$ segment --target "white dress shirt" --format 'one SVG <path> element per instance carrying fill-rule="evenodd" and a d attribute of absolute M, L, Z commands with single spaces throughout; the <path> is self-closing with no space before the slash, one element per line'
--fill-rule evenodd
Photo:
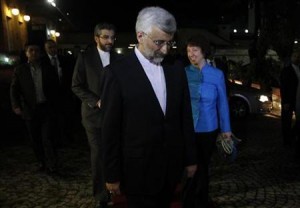
<path fill-rule="evenodd" d="M 135 49 L 135 53 L 143 68 L 150 82 L 158 100 L 162 110 L 165 115 L 166 111 L 166 86 L 164 73 L 163 68 L 160 64 L 154 64 L 144 57 L 140 51 L 136 48 Z"/>
<path fill-rule="evenodd" d="M 40 66 L 36 65 L 35 66 L 29 63 L 32 77 L 34 83 L 36 98 L 37 103 L 42 103 L 46 101 L 46 98 L 44 94 L 43 87 L 42 72 Z"/>
<path fill-rule="evenodd" d="M 51 65 L 55 67 L 57 70 L 57 72 L 59 80 L 61 80 L 62 76 L 62 67 L 61 69 L 60 65 L 57 55 L 53 56 L 52 56 L 48 54 L 49 60 L 50 58 Z"/>
<path fill-rule="evenodd" d="M 100 57 L 100 58 L 102 62 L 103 67 L 104 67 L 110 64 L 110 53 L 108 52 L 106 52 L 102 50 L 97 47 Z"/>

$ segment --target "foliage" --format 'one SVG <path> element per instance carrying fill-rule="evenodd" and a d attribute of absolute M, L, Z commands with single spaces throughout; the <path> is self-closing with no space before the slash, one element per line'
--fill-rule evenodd
<path fill-rule="evenodd" d="M 265 58 L 264 61 L 258 64 L 256 61 L 253 61 L 248 64 L 244 65 L 243 62 L 236 62 L 230 61 L 228 62 L 229 66 L 229 73 L 228 75 L 229 79 L 236 80 L 240 80 L 243 84 L 244 85 L 249 86 L 253 83 L 258 83 L 260 84 L 262 89 L 267 90 L 267 91 L 271 89 L 271 87 L 278 87 L 279 85 L 279 79 L 281 68 L 281 62 L 277 61 L 272 58 Z"/>
<path fill-rule="evenodd" d="M 276 63 L 273 61 L 266 59 L 266 54 L 269 49 L 273 49 L 277 54 L 282 64 L 287 62 L 293 49 L 297 22 L 297 4 L 296 0 L 284 1 L 286 0 L 276 0 L 270 1 L 264 0 L 262 1 L 256 1 L 256 3 L 259 7 L 259 24 L 257 28 L 257 36 L 254 41 L 253 45 L 249 49 L 249 54 L 251 62 L 250 66 L 254 72 L 255 78 L 263 88 L 269 89 L 273 85 L 278 85 L 278 79 L 280 71 L 280 63 Z"/>

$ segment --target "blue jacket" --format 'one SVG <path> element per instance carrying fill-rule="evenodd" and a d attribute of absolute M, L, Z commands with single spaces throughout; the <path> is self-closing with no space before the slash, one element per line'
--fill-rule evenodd
<path fill-rule="evenodd" d="M 185 67 L 189 86 L 190 93 L 194 125 L 195 132 L 208 132 L 213 131 L 220 128 L 221 132 L 231 132 L 229 110 L 225 84 L 224 75 L 222 71 L 208 64 L 207 64 L 200 70 L 192 65 Z"/>

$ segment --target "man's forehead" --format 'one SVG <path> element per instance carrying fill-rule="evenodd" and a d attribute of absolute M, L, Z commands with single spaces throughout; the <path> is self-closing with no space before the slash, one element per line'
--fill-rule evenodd
<path fill-rule="evenodd" d="M 113 30 L 104 29 L 100 30 L 101 34 L 113 34 L 116 32 Z"/>

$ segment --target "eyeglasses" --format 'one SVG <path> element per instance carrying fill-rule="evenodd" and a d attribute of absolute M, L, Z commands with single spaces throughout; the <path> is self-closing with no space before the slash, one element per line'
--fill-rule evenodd
<path fill-rule="evenodd" d="M 169 47 L 173 47 L 176 43 L 175 41 L 171 41 L 159 40 L 153 40 L 148 34 L 143 32 L 143 34 L 149 38 L 157 47 L 162 48 L 165 44 Z"/>
<path fill-rule="evenodd" d="M 115 36 L 103 35 L 98 35 L 98 37 L 100 37 L 102 39 L 106 40 L 111 39 L 109 40 L 115 41 L 116 39 L 116 37 Z"/>

